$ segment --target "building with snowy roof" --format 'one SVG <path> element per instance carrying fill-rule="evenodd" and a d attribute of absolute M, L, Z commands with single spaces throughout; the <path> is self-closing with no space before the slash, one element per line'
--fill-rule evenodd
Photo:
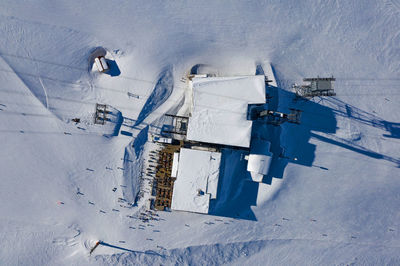
<path fill-rule="evenodd" d="M 182 148 L 179 153 L 175 153 L 173 157 L 173 164 L 171 174 L 172 177 L 176 178 L 174 183 L 171 207 L 172 210 L 184 211 L 202 213 L 208 213 L 209 209 L 210 199 L 217 199 L 217 193 L 219 173 L 221 158 L 221 153 L 207 151 Z"/>
<path fill-rule="evenodd" d="M 270 142 L 265 140 L 255 139 L 253 142 L 252 148 L 249 155 L 244 158 L 248 161 L 247 167 L 247 171 L 250 172 L 251 179 L 256 182 L 262 182 L 264 176 L 268 174 L 272 160 L 273 155 L 270 151 Z"/>
<path fill-rule="evenodd" d="M 257 75 L 255 76 L 223 77 L 196 77 L 192 78 L 190 86 L 192 94 L 192 101 L 186 139 L 193 141 L 249 148 L 250 144 L 252 125 L 252 121 L 247 120 L 248 104 L 261 104 L 266 102 L 265 79 L 265 75 Z"/>
<path fill-rule="evenodd" d="M 210 77 L 205 75 L 191 77 L 188 96 L 186 100 L 188 108 L 187 113 L 189 117 L 187 123 L 187 131 L 185 127 L 186 140 L 199 145 L 195 149 L 181 148 L 179 152 L 174 152 L 171 175 L 174 179 L 171 206 L 172 210 L 209 214 L 210 201 L 217 198 L 218 183 L 221 161 L 221 153 L 216 151 L 215 145 L 233 147 L 250 148 L 250 144 L 253 121 L 247 119 L 248 115 L 249 104 L 262 104 L 266 102 L 265 75 L 230 77 Z M 265 170 L 259 165 L 265 166 L 256 155 L 250 157 L 250 170 L 253 165 L 255 179 L 259 180 Z"/>

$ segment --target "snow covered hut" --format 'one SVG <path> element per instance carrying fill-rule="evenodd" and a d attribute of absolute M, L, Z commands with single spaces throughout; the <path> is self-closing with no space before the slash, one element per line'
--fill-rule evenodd
<path fill-rule="evenodd" d="M 217 199 L 217 193 L 221 155 L 219 152 L 214 152 L 182 148 L 179 153 L 175 153 L 173 157 L 172 176 L 177 178 L 174 183 L 171 207 L 172 210 L 186 211 L 207 214 L 209 210 L 209 204 L 211 199 Z"/>
<path fill-rule="evenodd" d="M 104 56 L 98 56 L 100 57 L 96 57 L 95 60 L 94 60 L 99 72 L 105 72 L 109 70 L 109 67 Z"/>

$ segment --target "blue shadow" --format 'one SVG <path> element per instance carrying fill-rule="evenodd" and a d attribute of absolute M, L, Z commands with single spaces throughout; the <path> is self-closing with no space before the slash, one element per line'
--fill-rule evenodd
<path fill-rule="evenodd" d="M 164 258 L 167 256 L 163 255 L 162 255 L 156 252 L 151 250 L 147 251 L 137 251 L 130 249 L 125 248 L 118 246 L 112 245 L 108 243 L 102 241 L 98 241 L 100 242 L 99 245 L 100 245 L 116 249 L 128 252 L 138 253 L 143 254 L 154 255 L 159 256 Z"/>
<path fill-rule="evenodd" d="M 390 134 L 383 134 L 384 137 L 393 138 L 400 138 L 400 123 L 390 122 L 374 114 L 358 108 L 342 101 L 336 98 L 330 98 L 325 100 L 334 106 L 334 113 L 339 116 L 345 117 L 360 123 L 370 126 L 374 127 L 379 128 L 389 133 Z"/>
<path fill-rule="evenodd" d="M 249 220 L 256 220 L 256 217 L 250 207 L 256 205 L 258 189 L 258 183 L 252 182 L 249 174 L 246 169 L 247 167 L 247 161 L 243 158 L 249 151 L 226 149 L 222 149 L 222 154 L 217 194 L 217 199 L 211 200 L 210 205 L 209 213 L 218 216 Z"/>
<path fill-rule="evenodd" d="M 384 137 L 393 138 L 400 138 L 400 123 L 394 123 L 386 121 L 383 121 L 383 124 L 387 132 L 391 134 L 383 134 Z"/>
<path fill-rule="evenodd" d="M 349 142 L 348 144 L 340 141 L 332 139 L 313 133 L 311 135 L 312 137 L 325 142 L 344 148 L 364 155 L 372 158 L 379 159 L 385 159 L 385 160 L 393 162 L 400 165 L 400 161 L 399 159 L 395 159 L 391 157 L 378 153 L 354 144 Z"/>
<path fill-rule="evenodd" d="M 289 91 L 283 89 L 280 87 L 288 87 L 277 79 L 278 87 L 270 86 L 266 88 L 268 94 L 271 98 L 266 106 L 266 109 L 286 113 L 290 112 L 289 108 L 293 108 L 302 110 L 301 125 L 285 123 L 279 126 L 268 124 L 264 121 L 253 121 L 251 151 L 251 153 L 257 153 L 261 148 L 256 146 L 265 141 L 270 142 L 270 151 L 272 154 L 272 161 L 267 175 L 264 176 L 262 183 L 271 184 L 273 178 L 282 178 L 286 167 L 289 161 L 306 166 L 311 167 L 315 158 L 316 145 L 309 143 L 310 138 L 312 137 L 311 132 L 316 131 L 327 133 L 335 133 L 337 125 L 335 114 L 330 108 L 311 101 L 304 101 L 294 102 L 295 94 Z M 294 157 L 297 161 L 293 161 Z"/>
<path fill-rule="evenodd" d="M 135 139 L 133 143 L 134 151 L 135 151 L 136 159 L 138 159 L 139 158 L 144 146 L 148 139 L 148 136 L 149 126 L 146 126 L 145 128 L 141 130 Z"/>
<path fill-rule="evenodd" d="M 144 148 L 144 144 L 147 142 L 149 126 L 147 126 L 141 130 L 134 140 L 131 141 L 125 148 L 123 160 L 123 176 L 124 184 L 127 188 L 123 190 L 123 195 L 125 199 L 135 205 L 136 205 L 140 188 L 140 177 L 139 179 L 141 166 L 140 158 Z"/>
<path fill-rule="evenodd" d="M 109 67 L 109 70 L 106 72 L 105 73 L 113 77 L 115 76 L 119 76 L 121 73 L 121 72 L 115 60 L 106 59 L 106 61 Z"/>
<path fill-rule="evenodd" d="M 280 126 L 267 125 L 257 121 L 253 125 L 253 134 L 252 138 L 258 138 L 271 142 L 271 146 L 270 150 L 273 154 L 272 163 L 268 173 L 263 180 L 263 183 L 271 184 L 273 178 L 282 178 L 284 173 L 285 168 L 289 162 L 302 165 L 309 167 L 318 167 L 323 170 L 329 170 L 327 167 L 314 165 L 316 145 L 310 143 L 310 139 L 313 138 L 353 151 L 372 158 L 386 160 L 394 163 L 400 166 L 400 160 L 396 158 L 373 151 L 361 146 L 354 142 L 340 139 L 334 136 L 330 138 L 317 134 L 317 132 L 328 134 L 335 134 L 337 129 L 337 123 L 336 116 L 342 116 L 370 126 L 379 128 L 387 131 L 391 135 L 382 135 L 386 137 L 400 138 L 400 123 L 395 123 L 389 122 L 375 115 L 350 105 L 334 97 L 325 97 L 322 99 L 328 102 L 335 107 L 333 108 L 322 105 L 311 100 L 302 100 L 294 101 L 296 95 L 292 92 L 281 89 L 291 87 L 286 82 L 277 79 L 277 83 L 278 87 L 267 87 L 267 90 L 272 97 L 267 109 L 284 112 L 289 112 L 289 108 L 293 108 L 302 110 L 301 121 L 300 125 L 286 123 Z M 275 77 L 279 76 L 273 67 Z"/>
<path fill-rule="evenodd" d="M 130 132 L 125 131 L 121 130 L 120 132 L 122 136 L 123 135 L 131 137 L 134 135 Z"/>
<path fill-rule="evenodd" d="M 115 121 L 116 127 L 115 125 L 113 136 L 117 136 L 118 135 L 121 128 L 123 122 L 123 118 L 122 113 L 118 111 L 116 115 L 117 116 L 116 123 Z"/>
<path fill-rule="evenodd" d="M 134 125 L 136 126 L 143 122 L 149 114 L 155 110 L 165 102 L 172 93 L 174 84 L 172 67 L 170 66 L 165 69 L 161 73 L 155 86 L 151 94 L 147 100 L 140 113 Z"/>

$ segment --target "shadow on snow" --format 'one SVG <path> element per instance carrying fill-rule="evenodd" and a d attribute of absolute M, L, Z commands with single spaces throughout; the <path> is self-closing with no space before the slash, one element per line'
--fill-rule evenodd
<path fill-rule="evenodd" d="M 174 83 L 173 79 L 172 66 L 165 68 L 161 73 L 157 82 L 151 94 L 144 105 L 134 125 L 136 126 L 143 122 L 149 114 L 155 110 L 165 102 L 171 94 L 173 90 Z"/>
<path fill-rule="evenodd" d="M 165 256 L 158 253 L 152 250 L 142 251 L 137 251 L 130 249 L 129 249 L 114 245 L 101 241 L 100 240 L 100 245 L 116 249 L 128 252 L 131 252 L 139 254 L 156 255 L 156 256 L 165 257 Z"/>
<path fill-rule="evenodd" d="M 250 207 L 256 205 L 258 189 L 258 183 L 252 181 L 249 174 L 246 169 L 247 167 L 247 161 L 243 159 L 244 155 L 249 153 L 247 151 L 228 149 L 223 149 L 220 168 L 220 175 L 218 184 L 217 199 L 210 201 L 210 209 L 209 213 L 213 215 L 227 217 L 250 220 L 256 220 L 256 218 Z"/>
<path fill-rule="evenodd" d="M 106 61 L 109 67 L 109 70 L 104 73 L 113 77 L 115 76 L 119 76 L 121 73 L 121 72 L 115 60 L 106 59 Z"/>
<path fill-rule="evenodd" d="M 267 93 L 272 97 L 266 105 L 266 109 L 288 113 L 290 108 L 302 109 L 301 125 L 285 123 L 280 126 L 269 125 L 261 121 L 253 121 L 252 142 L 250 153 L 259 153 L 264 148 L 258 145 L 264 141 L 271 142 L 270 150 L 273 154 L 272 161 L 268 174 L 264 176 L 263 183 L 272 184 L 273 178 L 283 178 L 285 168 L 289 162 L 309 167 L 316 167 L 326 171 L 330 170 L 324 166 L 314 165 L 316 145 L 309 142 L 311 138 L 326 142 L 372 158 L 385 160 L 394 163 L 400 168 L 400 159 L 385 155 L 365 148 L 355 142 L 340 138 L 334 135 L 337 130 L 337 123 L 336 116 L 343 116 L 347 118 L 370 126 L 379 128 L 387 132 L 383 136 L 389 138 L 400 138 L 400 123 L 389 122 L 372 114 L 345 103 L 335 97 L 323 98 L 332 106 L 325 106 L 311 100 L 294 101 L 296 94 L 281 88 L 289 88 L 290 85 L 278 80 L 278 87 L 267 86 Z M 251 208 L 256 205 L 259 184 L 251 181 L 250 175 L 247 171 L 247 161 L 243 159 L 248 151 L 224 149 L 222 153 L 217 199 L 210 202 L 210 214 L 220 216 L 251 220 L 257 220 Z M 262 69 L 257 68 L 256 73 L 263 74 Z"/>

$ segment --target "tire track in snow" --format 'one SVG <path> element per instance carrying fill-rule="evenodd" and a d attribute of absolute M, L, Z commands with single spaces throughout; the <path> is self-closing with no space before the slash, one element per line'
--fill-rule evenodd
<path fill-rule="evenodd" d="M 47 90 L 40 75 L 39 67 L 37 62 L 33 60 L 35 66 L 35 70 L 37 74 L 38 78 L 42 88 L 43 88 L 44 93 L 46 102 L 46 108 L 49 109 L 49 103 Z M 26 48 L 22 48 L 24 49 L 26 53 L 28 58 L 32 58 L 29 52 Z"/>
<path fill-rule="evenodd" d="M 9 62 L 3 57 L 0 54 L 0 59 L 7 65 L 10 70 L 11 71 L 4 70 L 2 71 L 6 72 L 14 74 L 20 81 L 25 87 L 29 92 L 31 96 L 32 96 L 36 99 L 43 105 L 46 107 L 42 101 L 35 95 L 28 85 L 21 76 L 19 72 L 11 66 Z M 54 117 L 56 117 L 55 115 Z M 1 71 L 3 70 L 0 70 Z M 46 96 L 47 98 L 47 95 Z"/>

